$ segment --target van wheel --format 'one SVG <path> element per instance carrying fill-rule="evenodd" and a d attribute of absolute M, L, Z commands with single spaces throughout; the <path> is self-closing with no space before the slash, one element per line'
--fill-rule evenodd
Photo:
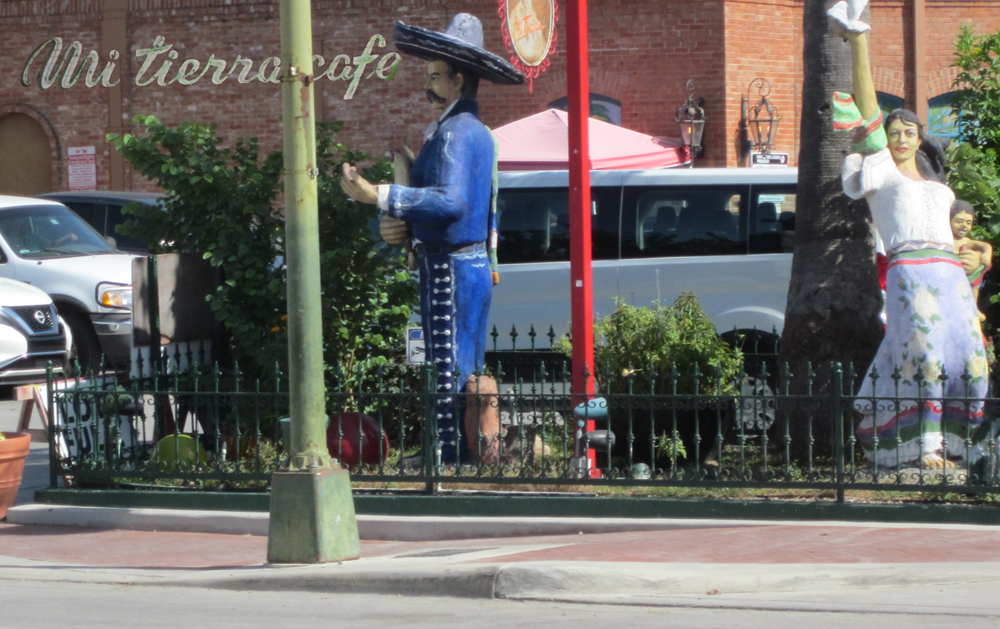
<path fill-rule="evenodd" d="M 102 354 L 99 341 L 89 321 L 79 315 L 68 313 L 62 316 L 72 333 L 72 343 L 68 359 L 70 371 L 74 370 L 76 361 L 80 364 L 81 375 L 86 375 L 99 369 Z"/>

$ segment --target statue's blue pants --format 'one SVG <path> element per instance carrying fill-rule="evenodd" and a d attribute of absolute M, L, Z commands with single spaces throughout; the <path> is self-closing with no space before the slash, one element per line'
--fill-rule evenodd
<path fill-rule="evenodd" d="M 469 377 L 483 370 L 487 336 L 488 316 L 492 291 L 491 271 L 485 248 L 482 244 L 473 246 L 473 251 L 460 253 L 439 253 L 420 249 L 420 289 L 422 321 L 427 359 L 437 370 L 437 395 L 433 406 L 442 463 L 454 463 L 459 455 L 463 461 L 469 460 L 469 449 L 463 419 L 465 405 L 459 401 L 462 388 Z"/>

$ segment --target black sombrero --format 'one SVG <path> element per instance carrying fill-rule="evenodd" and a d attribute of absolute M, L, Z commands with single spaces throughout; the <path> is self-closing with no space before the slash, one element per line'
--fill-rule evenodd
<path fill-rule="evenodd" d="M 482 25 L 477 17 L 461 12 L 455 16 L 448 28 L 444 33 L 434 31 L 397 22 L 393 35 L 394 44 L 403 53 L 427 60 L 442 60 L 473 72 L 482 78 L 494 83 L 505 85 L 515 85 L 523 83 L 525 78 L 514 66 L 504 59 L 483 49 L 483 36 Z"/>

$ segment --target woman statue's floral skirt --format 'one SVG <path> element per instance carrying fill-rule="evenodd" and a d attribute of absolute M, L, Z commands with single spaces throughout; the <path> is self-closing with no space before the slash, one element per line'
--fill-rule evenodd
<path fill-rule="evenodd" d="M 992 430 L 984 421 L 984 400 L 988 391 L 988 363 L 976 305 L 968 279 L 959 260 L 953 253 L 932 249 L 920 249 L 892 254 L 889 262 L 886 290 L 886 333 L 855 401 L 855 409 L 863 415 L 856 434 L 868 457 L 880 467 L 895 468 L 919 464 L 920 460 L 953 461 L 961 465 L 975 463 L 987 453 Z"/>

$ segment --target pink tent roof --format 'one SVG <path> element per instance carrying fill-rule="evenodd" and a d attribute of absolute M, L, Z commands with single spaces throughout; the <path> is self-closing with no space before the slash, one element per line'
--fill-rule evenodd
<path fill-rule="evenodd" d="M 567 126 L 568 114 L 562 110 L 551 109 L 494 129 L 493 133 L 499 142 L 499 170 L 504 171 L 543 170 L 559 170 L 568 168 L 567 156 L 568 134 Z M 646 169 L 672 167 L 686 163 L 684 149 L 680 140 L 657 138 L 626 129 L 609 123 L 589 118 L 589 133 L 591 170 L 620 169 Z"/>

